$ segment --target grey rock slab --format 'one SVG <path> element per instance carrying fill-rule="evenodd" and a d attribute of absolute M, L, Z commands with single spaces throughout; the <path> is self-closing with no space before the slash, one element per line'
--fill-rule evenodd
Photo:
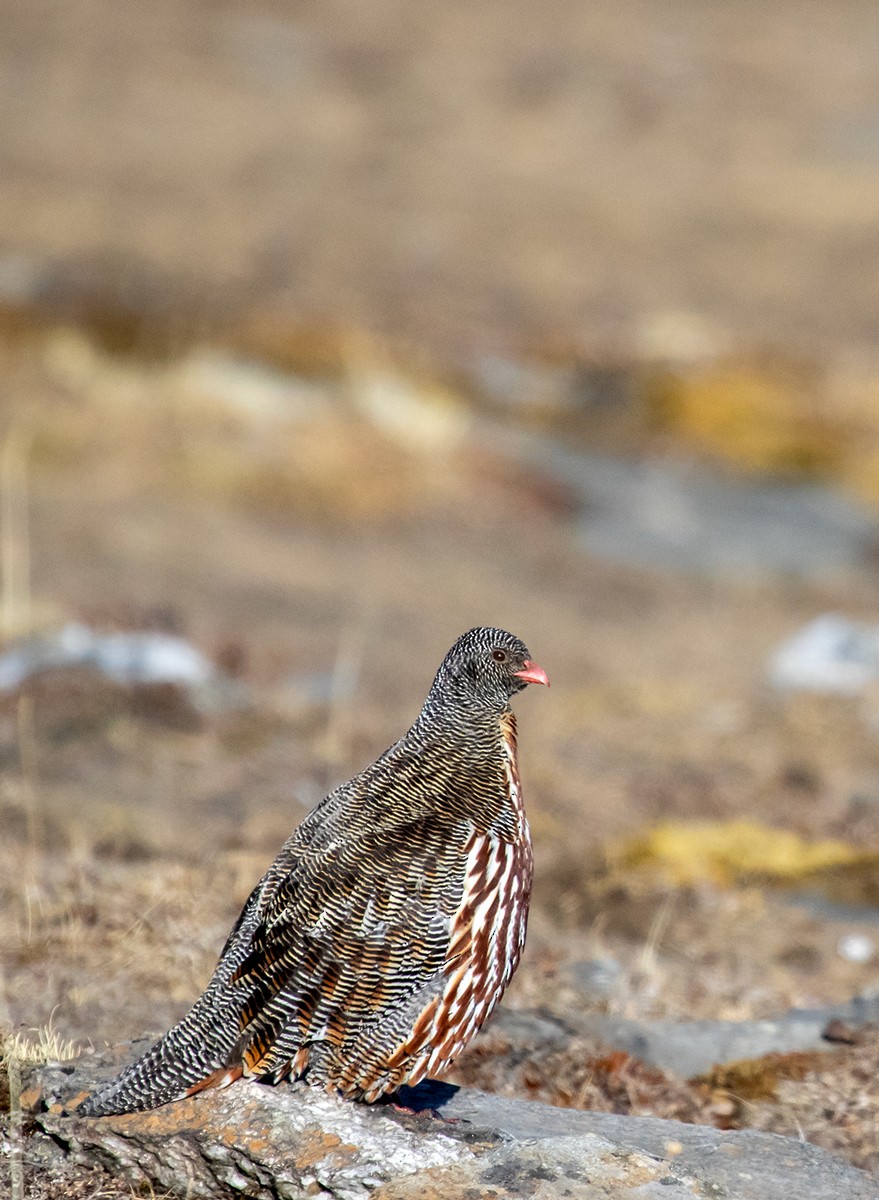
<path fill-rule="evenodd" d="M 590 1134 L 544 1140 L 510 1142 L 475 1156 L 467 1163 L 446 1168 L 423 1171 L 381 1187 L 375 1194 L 375 1200 L 480 1200 L 484 1197 L 527 1197 L 531 1200 L 600 1200 L 677 1200 L 713 1194 L 701 1181 L 655 1157 L 621 1148 L 609 1140 Z"/>
<path fill-rule="evenodd" d="M 406 1099 L 419 1112 L 403 1113 L 386 1106 L 361 1106 L 298 1085 L 271 1087 L 245 1081 L 145 1113 L 93 1119 L 78 1118 L 73 1110 L 79 1098 L 144 1047 L 129 1045 L 107 1053 L 38 1068 L 27 1078 L 23 1101 L 32 1116 L 31 1157 L 35 1162 L 51 1141 L 54 1158 L 79 1164 L 100 1164 L 136 1188 L 164 1189 L 192 1200 L 248 1195 L 256 1200 L 295 1200 L 306 1196 L 356 1200 L 475 1196 L 647 1200 L 719 1196 L 731 1200 L 784 1200 L 801 1196 L 816 1200 L 879 1200 L 879 1182 L 814 1146 L 770 1134 L 724 1131 L 663 1120 L 558 1109 L 433 1082 L 409 1092 Z"/>
<path fill-rule="evenodd" d="M 823 1038 L 822 1033 L 832 1019 L 854 1027 L 879 1020 L 879 996 L 863 995 L 846 1004 L 811 1010 L 791 1010 L 774 1018 L 745 1021 L 712 1021 L 640 1020 L 603 1013 L 567 1013 L 562 1018 L 542 1009 L 500 1009 L 486 1027 L 486 1034 L 501 1034 L 517 1052 L 564 1047 L 574 1037 L 587 1038 L 601 1046 L 622 1050 L 655 1067 L 689 1078 L 709 1071 L 713 1066 L 772 1053 L 834 1049 L 834 1045 Z"/>
<path fill-rule="evenodd" d="M 512 1046 L 526 1050 L 535 1048 L 564 1047 L 576 1034 L 573 1024 L 543 1008 L 522 1008 L 502 1007 L 497 1010 L 485 1027 L 486 1033 L 501 1035 Z"/>
<path fill-rule="evenodd" d="M 651 1065 L 689 1077 L 707 1072 L 715 1065 L 776 1053 L 812 1050 L 830 1050 L 834 1047 L 821 1036 L 830 1020 L 837 1019 L 854 1026 L 879 1019 L 879 1004 L 876 997 L 864 996 L 842 1005 L 812 1010 L 792 1010 L 775 1018 L 746 1021 L 683 1021 L 663 1020 L 641 1021 L 604 1014 L 587 1014 L 569 1021 L 578 1034 L 595 1038 L 616 1049 L 624 1050 Z"/>
<path fill-rule="evenodd" d="M 725 1131 L 650 1117 L 638 1117 L 563 1109 L 461 1089 L 440 1108 L 442 1115 L 467 1121 L 476 1129 L 486 1127 L 511 1139 L 514 1144 L 540 1146 L 546 1159 L 552 1140 L 558 1138 L 566 1153 L 576 1138 L 596 1134 L 623 1152 L 635 1152 L 666 1163 L 665 1179 L 696 1180 L 698 1195 L 715 1195 L 737 1200 L 793 1200 L 796 1196 L 816 1200 L 879 1200 L 879 1181 L 813 1145 L 777 1135 L 751 1131 Z"/>
<path fill-rule="evenodd" d="M 580 497 L 579 539 L 583 548 L 596 557 L 650 568 L 723 576 L 824 578 L 870 567 L 876 548 L 879 526 L 868 508 L 817 484 L 782 482 L 755 482 L 738 479 L 691 463 L 625 459 L 580 451 L 554 440 L 491 427 L 490 440 L 558 484 L 564 485 Z"/>
<path fill-rule="evenodd" d="M 447 1166 L 473 1155 L 463 1141 L 449 1136 L 443 1123 L 424 1117 L 424 1128 L 406 1128 L 380 1112 L 302 1087 L 269 1088 L 251 1082 L 211 1092 L 151 1111 L 85 1121 L 61 1109 L 96 1084 L 97 1075 L 88 1059 L 81 1059 L 70 1073 L 69 1066 L 42 1069 L 35 1080 L 50 1111 L 34 1113 L 37 1126 L 82 1165 L 97 1163 L 137 1188 L 159 1188 L 197 1200 L 245 1194 L 263 1200 L 295 1200 L 299 1197 L 327 1195 L 343 1200 L 361 1200 L 383 1183 L 426 1169 Z"/>
<path fill-rule="evenodd" d="M 780 1053 L 816 1049 L 830 1050 L 831 1046 L 820 1036 L 829 1018 L 816 1019 L 806 1013 L 800 1018 L 790 1015 L 783 1018 L 740 1022 L 655 1020 L 643 1022 L 596 1013 L 577 1023 L 578 1032 L 593 1036 L 609 1046 L 623 1050 L 649 1064 L 687 1078 L 707 1072 L 714 1066 L 743 1059 L 758 1058 L 768 1053 Z"/>

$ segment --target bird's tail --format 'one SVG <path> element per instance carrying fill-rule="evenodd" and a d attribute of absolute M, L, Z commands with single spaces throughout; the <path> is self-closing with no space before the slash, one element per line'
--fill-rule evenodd
<path fill-rule="evenodd" d="M 241 1075 L 241 1026 L 249 989 L 236 982 L 235 971 L 248 950 L 253 915 L 259 896 L 259 884 L 252 894 L 230 935 L 208 987 L 185 1016 L 140 1058 L 124 1069 L 116 1078 L 83 1101 L 77 1108 L 77 1115 L 93 1117 L 148 1110 L 185 1097 L 205 1088 L 230 1082 Z"/>
<path fill-rule="evenodd" d="M 180 1099 L 208 1087 L 230 1082 L 242 1074 L 242 1068 L 234 1062 L 236 1044 L 239 1034 L 237 1011 L 224 1011 L 210 987 L 182 1020 L 170 1030 L 139 1059 L 125 1068 L 114 1080 L 84 1100 L 77 1109 L 77 1115 L 93 1117 L 147 1110 Z"/>

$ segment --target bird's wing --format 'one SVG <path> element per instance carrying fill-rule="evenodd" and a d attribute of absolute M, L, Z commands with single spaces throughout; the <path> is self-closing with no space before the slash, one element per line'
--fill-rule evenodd
<path fill-rule="evenodd" d="M 469 832 L 468 821 L 446 819 L 435 808 L 375 822 L 370 807 L 359 821 L 348 813 L 345 823 L 329 820 L 293 838 L 251 898 L 229 943 L 238 961 L 229 978 L 229 987 L 240 992 L 238 1047 L 247 1068 L 255 1075 L 277 1069 L 292 1050 L 319 1040 L 337 1046 L 389 1008 L 403 1004 L 440 978 L 446 963 L 451 918 L 460 902 L 461 882 L 455 867 Z"/>

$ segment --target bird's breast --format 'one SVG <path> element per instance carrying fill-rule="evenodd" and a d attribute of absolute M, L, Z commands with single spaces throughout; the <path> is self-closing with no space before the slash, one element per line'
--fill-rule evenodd
<path fill-rule="evenodd" d="M 514 832 L 511 838 L 507 821 L 502 830 L 473 830 L 466 845 L 461 901 L 452 918 L 445 971 L 446 984 L 433 1009 L 428 1041 L 433 1050 L 424 1062 L 428 1072 L 443 1068 L 476 1033 L 496 1005 L 516 969 L 524 946 L 533 873 L 533 858 L 530 832 L 524 809 L 517 765 L 515 723 L 511 715 L 503 721 L 506 792 Z"/>

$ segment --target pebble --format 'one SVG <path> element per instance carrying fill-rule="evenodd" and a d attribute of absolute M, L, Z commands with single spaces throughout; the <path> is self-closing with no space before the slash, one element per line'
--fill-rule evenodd
<path fill-rule="evenodd" d="M 775 651 L 769 665 L 769 681 L 778 689 L 854 695 L 861 694 L 871 681 L 879 678 L 879 627 L 851 621 L 837 614 L 824 613 L 796 632 Z"/>
<path fill-rule="evenodd" d="M 875 954 L 876 948 L 874 940 L 865 934 L 857 933 L 851 933 L 841 936 L 837 943 L 837 952 L 842 959 L 857 964 L 865 964 L 871 961 Z"/>

